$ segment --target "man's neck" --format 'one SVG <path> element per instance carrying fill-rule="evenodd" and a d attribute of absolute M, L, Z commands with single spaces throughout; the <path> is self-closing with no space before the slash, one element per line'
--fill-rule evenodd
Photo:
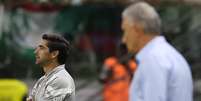
<path fill-rule="evenodd" d="M 55 68 L 60 65 L 59 63 L 55 62 L 50 62 L 42 66 L 45 73 L 46 76 L 49 72 L 50 72 Z"/>

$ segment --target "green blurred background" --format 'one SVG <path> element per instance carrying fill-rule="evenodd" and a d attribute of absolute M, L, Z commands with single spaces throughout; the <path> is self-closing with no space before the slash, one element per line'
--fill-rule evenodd
<path fill-rule="evenodd" d="M 3 71 L 5 70 L 10 71 L 2 73 L 3 77 L 13 77 L 27 82 L 27 80 L 34 80 L 38 78 L 43 74 L 41 68 L 33 63 L 35 59 L 33 54 L 34 48 L 43 33 L 53 32 L 61 34 L 71 42 L 72 46 L 72 50 L 69 58 L 67 62 L 69 70 L 77 81 L 83 80 L 86 82 L 97 80 L 99 71 L 105 58 L 109 56 L 114 55 L 117 48 L 121 41 L 122 32 L 120 27 L 121 25 L 121 12 L 126 6 L 132 3 L 130 0 L 1 0 L 0 7 L 0 70 Z M 201 13 L 201 2 L 186 0 L 145 0 L 147 1 L 156 7 L 163 21 L 163 33 L 171 44 L 177 48 L 186 58 L 191 66 L 191 68 L 195 84 L 195 101 L 200 100 L 201 92 L 201 61 L 201 19 L 200 21 Z M 78 87 L 80 89 L 89 83 L 86 83 Z"/>

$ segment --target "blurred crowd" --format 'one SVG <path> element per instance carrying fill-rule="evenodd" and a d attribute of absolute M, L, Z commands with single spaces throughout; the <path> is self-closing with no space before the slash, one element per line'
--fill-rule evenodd
<path fill-rule="evenodd" d="M 104 101 L 119 101 L 128 101 L 128 89 L 133 75 L 136 68 L 136 60 L 132 59 L 132 54 L 127 54 L 124 46 L 121 45 L 121 38 L 123 33 L 121 29 L 121 14 L 125 7 L 136 0 L 110 0 L 106 2 L 103 0 L 46 0 L 1 0 L 0 7 L 0 69 L 2 78 L 17 78 L 23 80 L 31 79 L 34 80 L 42 75 L 43 73 L 38 66 L 34 64 L 35 59 L 33 52 L 39 39 L 43 33 L 54 32 L 60 34 L 70 41 L 72 48 L 70 56 L 68 60 L 69 70 L 70 72 L 76 80 L 85 79 L 90 80 L 92 79 L 100 83 L 102 87 L 100 96 L 103 96 Z M 200 10 L 201 8 L 198 2 L 190 2 L 190 0 L 179 0 L 175 2 L 166 0 L 145 0 L 154 6 L 162 18 L 164 26 L 162 32 L 170 43 L 185 57 L 190 65 L 194 82 L 200 80 L 201 76 L 200 69 L 201 71 L 201 47 L 200 42 L 201 34 L 200 25 L 201 27 L 200 15 Z M 117 98 L 113 91 L 122 92 L 120 94 L 123 98 Z M 195 97 L 200 97 L 200 90 L 195 88 Z"/>

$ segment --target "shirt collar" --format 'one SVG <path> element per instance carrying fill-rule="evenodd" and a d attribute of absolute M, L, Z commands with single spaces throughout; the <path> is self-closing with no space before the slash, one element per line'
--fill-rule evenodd
<path fill-rule="evenodd" d="M 59 71 L 65 68 L 65 65 L 64 64 L 60 65 L 56 67 L 45 76 L 48 77 L 53 74 L 54 74 Z"/>
<path fill-rule="evenodd" d="M 147 53 L 151 51 L 151 50 L 155 45 L 159 43 L 164 43 L 162 42 L 166 41 L 164 36 L 157 36 L 155 37 L 150 41 L 138 52 L 136 56 L 136 60 L 139 62 L 146 57 Z"/>

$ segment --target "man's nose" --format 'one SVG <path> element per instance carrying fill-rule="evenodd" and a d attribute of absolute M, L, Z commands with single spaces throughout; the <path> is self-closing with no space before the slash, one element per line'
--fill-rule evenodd
<path fill-rule="evenodd" d="M 125 36 L 123 36 L 121 40 L 124 45 L 126 41 L 126 40 Z"/>

